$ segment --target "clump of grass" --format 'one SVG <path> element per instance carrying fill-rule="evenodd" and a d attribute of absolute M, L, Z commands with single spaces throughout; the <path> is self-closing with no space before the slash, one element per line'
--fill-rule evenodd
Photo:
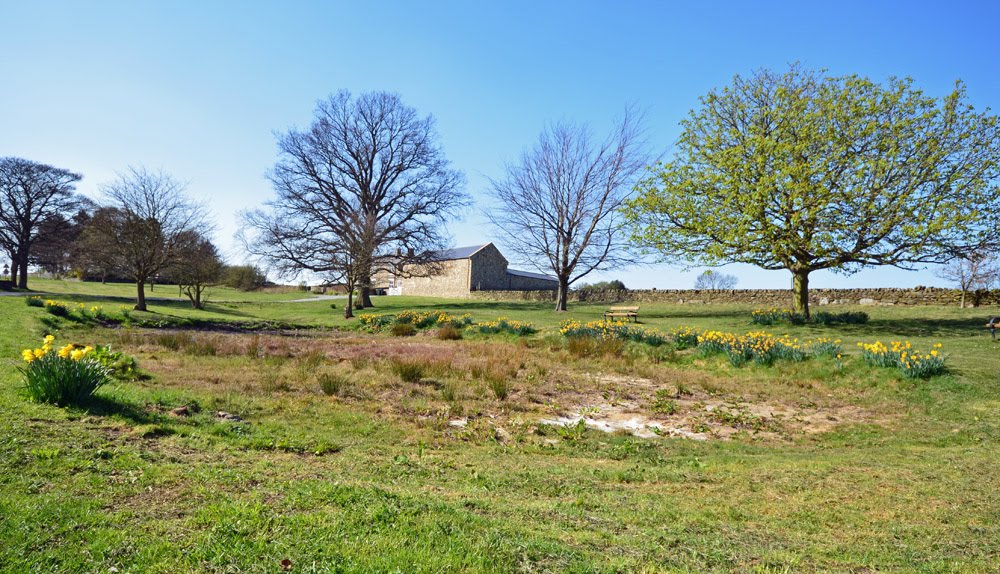
<path fill-rule="evenodd" d="M 450 403 L 455 402 L 459 395 L 459 390 L 457 386 L 454 382 L 449 381 L 443 385 L 440 390 L 442 398 L 446 401 Z"/>
<path fill-rule="evenodd" d="M 280 367 L 268 365 L 262 368 L 259 373 L 259 378 L 261 389 L 266 393 L 270 393 L 289 389 L 288 385 L 280 378 Z"/>
<path fill-rule="evenodd" d="M 323 393 L 329 396 L 339 395 L 349 386 L 350 381 L 347 377 L 334 373 L 325 372 L 318 375 L 317 381 Z"/>
<path fill-rule="evenodd" d="M 625 345 L 625 341 L 617 338 L 610 338 L 586 336 L 572 336 L 567 338 L 567 349 L 573 355 L 580 358 L 588 357 L 607 356 L 621 356 Z"/>
<path fill-rule="evenodd" d="M 369 366 L 371 360 L 367 355 L 353 355 L 349 360 L 353 369 L 356 370 L 361 370 Z"/>
<path fill-rule="evenodd" d="M 416 334 L 416 329 L 412 323 L 393 323 L 390 329 L 391 336 L 401 337 L 406 336 L 412 336 Z"/>
<path fill-rule="evenodd" d="M 263 353 L 263 347 L 261 341 L 260 334 L 254 333 L 247 341 L 245 349 L 245 353 L 247 357 L 253 360 L 259 359 Z"/>
<path fill-rule="evenodd" d="M 488 386 L 497 400 L 504 401 L 508 398 L 512 389 L 511 381 L 505 377 L 499 376 L 491 377 L 487 380 Z"/>
<path fill-rule="evenodd" d="M 444 325 L 438 329 L 436 335 L 439 340 L 457 340 L 462 339 L 462 334 L 460 330 L 452 325 Z"/>
<path fill-rule="evenodd" d="M 40 308 L 44 306 L 43 300 L 37 296 L 32 296 L 24 299 L 26 305 L 30 307 L 38 307 Z"/>
<path fill-rule="evenodd" d="M 392 371 L 395 374 L 404 382 L 413 383 L 419 382 L 425 375 L 426 366 L 423 362 L 410 360 L 395 359 L 390 362 Z"/>
<path fill-rule="evenodd" d="M 190 333 L 180 331 L 172 332 L 158 333 L 155 338 L 155 343 L 160 346 L 174 351 L 178 351 L 192 344 L 193 339 Z"/>

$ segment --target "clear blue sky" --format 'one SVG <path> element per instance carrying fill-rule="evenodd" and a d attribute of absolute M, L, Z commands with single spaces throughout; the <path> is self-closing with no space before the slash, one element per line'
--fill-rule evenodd
<path fill-rule="evenodd" d="M 757 67 L 781 68 L 794 60 L 835 73 L 858 73 L 877 79 L 909 75 L 929 94 L 944 95 L 958 78 L 966 82 L 971 102 L 979 108 L 1000 108 L 1000 2 L 880 2 L 868 1 L 728 2 L 606 1 L 220 2 L 142 1 L 60 2 L 0 0 L 0 154 L 26 157 L 84 173 L 80 191 L 96 197 L 98 186 L 130 163 L 162 168 L 188 182 L 190 194 L 208 201 L 219 223 L 216 239 L 234 261 L 241 259 L 232 238 L 240 209 L 259 205 L 272 194 L 263 174 L 277 159 L 273 131 L 308 125 L 316 100 L 340 89 L 395 91 L 420 112 L 434 114 L 448 158 L 468 175 L 468 191 L 480 200 L 487 179 L 534 141 L 546 122 L 563 119 L 589 123 L 600 133 L 630 101 L 646 110 L 651 144 L 668 153 L 678 134 L 678 123 L 705 92 Z M 907 272 L 881 268 L 846 277 L 817 272 L 813 287 L 940 285 L 929 271 Z M 696 273 L 660 266 L 611 274 L 632 287 L 690 287 Z M 458 246 L 494 240 L 480 213 L 474 210 L 450 228 Z M 743 287 L 786 287 L 788 274 L 729 265 Z"/>

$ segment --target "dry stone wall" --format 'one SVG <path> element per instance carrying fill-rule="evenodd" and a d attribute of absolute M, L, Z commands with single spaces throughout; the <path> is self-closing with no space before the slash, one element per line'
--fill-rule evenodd
<path fill-rule="evenodd" d="M 758 290 L 750 289 L 714 291 L 706 290 L 650 290 L 572 291 L 568 300 L 576 302 L 611 303 L 632 302 L 656 302 L 686 304 L 745 304 L 757 307 L 776 307 L 785 308 L 791 306 L 792 294 L 790 290 Z M 841 305 L 924 305 L 957 306 L 961 298 L 960 290 L 926 287 L 917 287 L 911 289 L 889 288 L 855 289 L 810 289 L 810 306 Z M 472 293 L 472 298 L 499 301 L 555 301 L 555 290 L 535 291 L 480 291 Z M 1000 290 L 969 292 L 966 297 L 967 304 L 978 305 L 1000 305 Z"/>

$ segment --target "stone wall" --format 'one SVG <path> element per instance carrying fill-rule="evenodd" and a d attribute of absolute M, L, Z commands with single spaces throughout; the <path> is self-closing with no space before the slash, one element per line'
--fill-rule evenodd
<path fill-rule="evenodd" d="M 439 262 L 434 270 L 435 274 L 427 276 L 404 277 L 396 278 L 401 286 L 401 295 L 408 295 L 464 298 L 469 296 L 470 268 L 470 259 L 462 259 Z"/>
<path fill-rule="evenodd" d="M 756 290 L 750 289 L 717 291 L 703 290 L 653 290 L 572 291 L 568 300 L 575 302 L 613 303 L 628 302 L 655 302 L 689 304 L 744 304 L 756 307 L 772 307 L 789 308 L 793 302 L 791 290 Z M 953 289 L 922 287 L 909 289 L 888 288 L 858 289 L 810 289 L 810 302 L 811 306 L 842 305 L 924 305 L 957 306 L 961 298 L 960 291 Z M 480 291 L 472 294 L 474 298 L 499 301 L 555 301 L 555 291 L 544 290 L 540 291 Z M 1000 290 L 967 293 L 967 304 L 990 305 L 1000 305 Z"/>
<path fill-rule="evenodd" d="M 538 278 L 512 274 L 508 273 L 507 276 L 509 290 L 523 291 L 542 290 L 554 290 L 558 288 L 558 282 L 555 280 Z"/>

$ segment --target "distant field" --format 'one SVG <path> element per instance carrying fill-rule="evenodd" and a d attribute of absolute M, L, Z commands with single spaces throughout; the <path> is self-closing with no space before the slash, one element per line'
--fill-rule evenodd
<path fill-rule="evenodd" d="M 344 300 L 287 303 L 307 293 L 251 294 L 219 289 L 205 312 L 178 301 L 151 301 L 150 312 L 131 316 L 154 321 L 279 321 L 307 329 L 273 332 L 93 327 L 56 318 L 14 296 L 0 301 L 0 489 L 0 572 L 277 572 L 328 572 L 996 572 L 1000 550 L 1000 348 L 981 327 L 991 310 L 924 307 L 867 307 L 868 325 L 754 327 L 747 306 L 641 305 L 642 324 L 667 331 L 684 326 L 738 332 L 760 329 L 803 339 L 826 337 L 843 341 L 843 362 L 828 358 L 735 367 L 719 356 L 633 345 L 591 352 L 574 348 L 557 332 L 562 320 L 598 320 L 605 305 L 574 305 L 568 314 L 555 314 L 548 303 L 506 303 L 379 296 L 371 313 L 441 310 L 483 321 L 505 316 L 535 324 L 541 331 L 526 338 L 466 333 L 461 340 L 439 340 L 431 329 L 410 338 L 364 333 L 342 318 Z M 18 353 L 49 332 L 64 340 L 106 343 L 137 357 L 150 380 L 108 385 L 87 408 L 64 409 L 27 402 L 19 392 Z M 854 343 L 899 339 L 924 349 L 941 342 L 951 370 L 927 381 L 864 365 Z M 60 300 L 115 310 L 130 300 L 131 286 L 35 281 L 31 287 Z M 547 426 L 539 421 L 580 416 L 622 425 L 640 419 L 668 430 L 646 438 L 576 426 Z M 153 296 L 177 296 L 169 287 L 157 287 Z"/>

